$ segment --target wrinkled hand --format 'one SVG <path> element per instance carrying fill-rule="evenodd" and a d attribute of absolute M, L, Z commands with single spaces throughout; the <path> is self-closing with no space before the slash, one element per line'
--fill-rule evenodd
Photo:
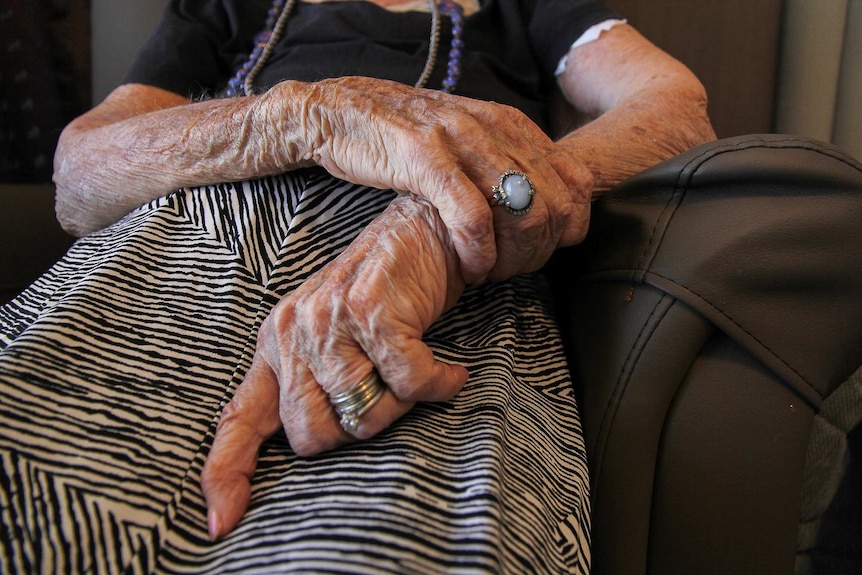
<path fill-rule="evenodd" d="M 545 135 L 531 120 L 515 108 L 369 78 L 350 77 L 303 85 L 303 102 L 287 130 L 300 131 L 309 148 L 306 155 L 333 175 L 346 180 L 383 189 L 407 191 L 429 200 L 437 208 L 459 256 L 463 278 L 469 283 L 479 283 L 486 277 L 500 279 L 541 268 L 556 247 L 578 243 L 586 235 L 592 180 L 591 172 Z M 500 175 L 509 169 L 525 172 L 537 190 L 532 211 L 522 216 L 511 215 L 502 207 L 491 207 L 492 187 L 498 184 Z M 275 101 L 296 98 L 296 82 L 276 86 L 269 95 Z"/>
<path fill-rule="evenodd" d="M 256 467 L 258 450 L 265 439 L 283 428 L 295 453 L 310 456 L 354 440 L 374 436 L 408 411 L 416 401 L 444 401 L 456 394 L 467 380 L 466 368 L 439 363 L 421 339 L 424 332 L 459 297 L 464 288 L 454 251 L 437 213 L 427 202 L 407 195 L 399 196 L 334 262 L 322 269 L 277 305 L 261 327 L 252 366 L 223 413 L 211 451 L 202 472 L 202 487 L 207 503 L 210 536 L 216 539 L 233 529 L 245 511 L 250 499 L 250 479 Z M 361 417 L 359 428 L 352 437 L 343 430 L 329 400 L 329 395 L 351 389 L 375 366 L 388 388 L 379 402 Z"/>

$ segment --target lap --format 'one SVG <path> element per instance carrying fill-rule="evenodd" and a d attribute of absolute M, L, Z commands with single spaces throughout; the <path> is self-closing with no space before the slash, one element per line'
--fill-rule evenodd
<path fill-rule="evenodd" d="M 204 504 L 197 481 L 220 413 L 251 362 L 257 328 L 276 301 L 333 258 L 391 200 L 391 194 L 338 182 L 314 170 L 277 178 L 180 192 L 140 209 L 111 228 L 79 242 L 60 263 L 0 313 L 0 454 L 3 464 L 3 559 L 9 571 L 107 571 L 133 570 L 227 572 L 270 571 L 278 564 L 294 568 L 389 572 L 435 572 L 447 570 L 579 572 L 588 570 L 588 480 L 578 415 L 559 338 L 541 281 L 529 275 L 468 290 L 456 307 L 434 325 L 425 337 L 439 358 L 468 366 L 471 381 L 450 403 L 420 405 L 379 437 L 313 458 L 297 458 L 281 435 L 265 443 L 254 480 L 251 508 L 236 531 L 219 543 L 208 542 Z"/>

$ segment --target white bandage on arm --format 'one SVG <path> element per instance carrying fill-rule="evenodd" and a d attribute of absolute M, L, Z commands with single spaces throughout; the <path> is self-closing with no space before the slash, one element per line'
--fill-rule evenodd
<path fill-rule="evenodd" d="M 596 40 L 600 37 L 602 33 L 618 25 L 626 23 L 625 19 L 608 19 L 592 26 L 585 31 L 571 46 L 569 52 L 573 49 Z M 566 64 L 568 57 L 568 53 L 561 58 L 554 75 L 561 75 L 565 70 Z"/>

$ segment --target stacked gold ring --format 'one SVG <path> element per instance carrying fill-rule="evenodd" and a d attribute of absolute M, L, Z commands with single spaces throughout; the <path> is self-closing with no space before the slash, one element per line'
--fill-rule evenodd
<path fill-rule="evenodd" d="M 373 407 L 382 396 L 386 389 L 375 368 L 363 378 L 356 386 L 344 392 L 330 395 L 330 401 L 335 411 L 340 417 L 340 423 L 345 431 L 352 434 L 358 430 L 361 416 Z"/>

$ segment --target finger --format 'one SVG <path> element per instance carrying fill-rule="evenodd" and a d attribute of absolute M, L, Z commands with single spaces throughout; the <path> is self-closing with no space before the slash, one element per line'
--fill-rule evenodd
<path fill-rule="evenodd" d="M 566 226 L 559 238 L 557 247 L 563 247 L 576 245 L 582 242 L 586 236 L 588 231 L 591 212 L 591 203 L 587 201 L 576 204 L 574 209 L 566 221 Z"/>
<path fill-rule="evenodd" d="M 522 272 L 534 271 L 542 266 L 560 243 L 560 239 L 569 227 L 573 212 L 577 209 L 565 181 L 572 170 L 558 162 L 565 170 L 559 170 L 557 164 L 549 161 L 549 157 L 558 154 L 557 146 L 531 123 L 519 122 L 520 116 L 513 116 L 510 122 L 501 122 L 510 128 L 501 130 L 502 138 L 490 139 L 477 136 L 470 139 L 470 153 L 458 155 L 459 165 L 464 173 L 485 198 L 492 211 L 497 254 L 494 266 L 487 276 L 493 279 L 503 279 Z M 498 206 L 492 196 L 494 188 L 500 184 L 501 175 L 513 170 L 525 173 L 536 190 L 531 210 L 525 214 L 515 215 L 502 206 Z M 499 107 L 492 110 L 509 117 L 507 108 Z M 582 232 L 578 228 L 573 235 Z"/>
<path fill-rule="evenodd" d="M 385 388 L 379 399 L 370 406 L 359 418 L 357 427 L 348 432 L 343 429 L 340 421 L 334 410 L 330 410 L 333 415 L 332 422 L 333 429 L 337 428 L 340 434 L 357 439 L 368 439 L 379 434 L 412 409 L 417 401 L 442 401 L 450 399 L 465 384 L 467 377 L 467 370 L 461 366 L 450 366 L 435 361 L 434 373 L 426 374 L 432 385 L 426 386 L 401 372 L 389 366 L 382 373 L 395 373 L 394 380 L 387 382 L 386 375 L 380 374 L 380 383 Z M 396 386 L 404 390 L 403 395 L 409 399 L 400 398 L 394 389 Z M 422 393 L 423 388 L 431 393 Z M 451 381 L 441 381 L 447 378 Z M 444 372 L 438 377 L 440 371 Z"/>
<path fill-rule="evenodd" d="M 391 340 L 367 340 L 362 343 L 369 357 L 377 367 L 381 377 L 398 400 L 406 402 L 435 402 L 448 401 L 462 389 L 468 378 L 468 372 L 463 366 L 444 363 L 438 360 L 429 346 L 419 337 L 407 337 Z"/>
<path fill-rule="evenodd" d="M 307 457 L 331 450 L 358 439 L 367 439 L 376 435 L 386 428 L 412 408 L 413 403 L 400 401 L 387 389 L 360 419 L 358 428 L 349 432 L 344 429 L 339 416 L 332 405 L 329 394 L 314 379 L 309 371 L 299 367 L 299 371 L 293 375 L 293 382 L 301 385 L 282 385 L 280 398 L 281 420 L 292 449 L 299 455 Z M 351 376 L 344 378 L 336 393 L 350 389 L 365 377 Z M 368 367 L 366 374 L 371 370 L 370 363 Z"/>
<path fill-rule="evenodd" d="M 450 163 L 437 170 L 438 177 L 433 180 L 437 182 L 430 185 L 424 182 L 416 185 L 419 190 L 418 194 L 427 198 L 436 208 L 447 229 L 460 262 L 460 272 L 465 283 L 478 284 L 483 281 L 496 262 L 497 254 L 493 215 L 486 196 L 465 173 L 456 169 Z"/>
<path fill-rule="evenodd" d="M 251 491 L 250 481 L 256 467 L 259 449 L 263 442 L 280 428 L 278 409 L 278 384 L 273 373 L 257 354 L 251 368 L 229 404 L 225 407 L 218 425 L 212 448 L 205 463 L 201 478 L 202 490 L 207 504 L 209 536 L 214 540 L 221 538 L 234 528 L 248 507 Z"/>
<path fill-rule="evenodd" d="M 389 427 L 409 411 L 418 401 L 435 402 L 446 401 L 456 395 L 467 381 L 468 371 L 461 365 L 448 365 L 432 359 L 430 369 L 421 369 L 420 365 L 410 364 L 414 369 L 409 371 L 401 369 L 390 363 L 385 364 L 380 376 L 387 388 L 380 400 L 359 418 L 359 427 L 350 433 L 358 439 L 367 439 L 373 437 Z"/>
<path fill-rule="evenodd" d="M 337 424 L 342 433 L 349 435 L 352 441 L 353 438 L 363 440 L 373 438 L 388 428 L 396 421 L 411 410 L 415 404 L 414 402 L 399 400 L 387 387 L 384 391 L 379 400 L 364 413 L 360 416 L 358 427 L 348 432 L 342 428 L 340 420 L 336 417 Z M 387 382 L 381 382 L 385 386 Z"/>
<path fill-rule="evenodd" d="M 513 214 L 504 206 L 495 207 L 495 231 L 498 247 L 498 257 L 495 267 L 488 276 L 492 279 L 505 279 L 519 273 L 531 272 L 541 268 L 550 257 L 558 245 L 576 207 L 571 200 L 565 185 L 556 172 L 545 160 L 534 162 L 533 167 L 519 170 L 525 174 L 534 190 L 531 208 L 524 214 Z M 500 179 L 494 185 L 500 185 Z"/>
<path fill-rule="evenodd" d="M 292 365 L 290 380 L 282 382 L 280 396 L 280 407 L 281 421 L 292 450 L 300 456 L 307 457 L 331 450 L 350 442 L 353 438 L 342 429 L 331 403 L 329 395 L 311 370 L 300 363 L 296 363 Z"/>
<path fill-rule="evenodd" d="M 450 399 L 462 388 L 468 377 L 467 371 L 463 366 L 445 364 L 436 360 L 431 350 L 419 340 L 408 349 L 400 349 L 393 345 L 380 345 L 381 354 L 369 349 L 369 354 L 377 365 L 381 385 L 385 386 L 383 393 L 359 419 L 359 425 L 348 433 L 343 427 L 339 416 L 332 407 L 330 396 L 354 389 L 374 367 L 365 357 L 342 370 L 320 372 L 319 386 L 309 371 L 302 369 L 302 373 L 295 374 L 293 379 L 305 381 L 301 386 L 282 386 L 281 404 L 282 420 L 292 448 L 300 455 L 307 456 L 330 450 L 356 439 L 367 439 L 377 435 L 409 411 L 417 401 L 444 401 Z"/>

